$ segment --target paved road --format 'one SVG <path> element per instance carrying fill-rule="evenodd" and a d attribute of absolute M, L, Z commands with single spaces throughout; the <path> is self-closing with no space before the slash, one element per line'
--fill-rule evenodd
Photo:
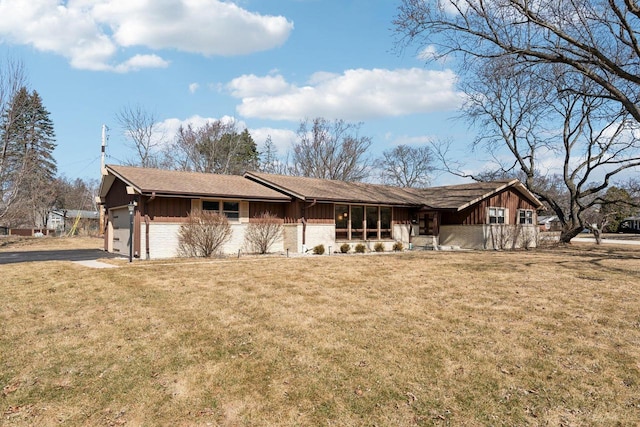
<path fill-rule="evenodd" d="M 606 237 L 601 240 L 602 244 L 612 244 L 631 245 L 635 245 L 640 246 L 640 240 L 632 240 L 620 239 L 606 238 Z M 590 238 L 584 237 L 577 237 L 571 240 L 573 241 L 571 242 L 596 243 L 596 239 L 589 237 Z"/>
<path fill-rule="evenodd" d="M 5 264 L 40 261 L 80 261 L 93 260 L 103 258 L 117 258 L 122 256 L 113 254 L 97 249 L 76 249 L 74 250 L 58 250 L 36 251 L 10 252 L 0 252 L 0 264 Z"/>

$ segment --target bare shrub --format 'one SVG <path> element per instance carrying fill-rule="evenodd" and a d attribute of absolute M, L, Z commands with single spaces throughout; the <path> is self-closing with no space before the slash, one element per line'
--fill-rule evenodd
<path fill-rule="evenodd" d="M 503 224 L 491 224 L 489 227 L 489 237 L 491 245 L 494 250 L 504 250 L 509 248 L 513 249 L 513 234 L 512 229 L 509 225 Z"/>
<path fill-rule="evenodd" d="M 245 232 L 245 246 L 249 251 L 264 254 L 268 252 L 271 247 L 278 239 L 282 238 L 284 226 L 283 225 L 283 220 L 274 215 L 269 212 L 265 212 L 252 218 Z"/>
<path fill-rule="evenodd" d="M 523 227 L 519 225 L 520 229 L 521 238 L 520 243 L 521 247 L 527 250 L 538 245 L 538 231 L 534 228 L 530 226 L 526 227 Z"/>
<path fill-rule="evenodd" d="M 216 212 L 196 210 L 191 212 L 188 216 L 187 222 L 180 227 L 179 234 L 179 251 L 182 256 L 195 257 L 209 257 L 218 251 L 221 246 L 231 237 L 231 227 L 226 217 Z"/>

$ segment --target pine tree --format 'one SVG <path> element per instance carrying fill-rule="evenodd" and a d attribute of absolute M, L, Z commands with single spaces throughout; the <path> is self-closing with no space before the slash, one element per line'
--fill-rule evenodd
<path fill-rule="evenodd" d="M 54 128 L 48 111 L 44 106 L 40 96 L 35 90 L 30 94 L 24 86 L 15 95 L 2 118 L 2 143 L 5 165 L 7 165 L 3 182 L 15 197 L 15 201 L 10 208 L 9 216 L 23 219 L 19 225 L 42 226 L 46 225 L 46 215 L 51 203 L 52 191 L 52 183 L 56 176 L 57 168 L 53 153 L 56 146 Z"/>
<path fill-rule="evenodd" d="M 3 106 L 0 120 L 0 216 L 5 224 L 11 224 L 13 207 L 20 201 L 19 197 L 22 181 L 26 174 L 27 158 L 24 154 L 24 119 L 29 103 L 29 94 L 25 87 L 21 87 Z"/>

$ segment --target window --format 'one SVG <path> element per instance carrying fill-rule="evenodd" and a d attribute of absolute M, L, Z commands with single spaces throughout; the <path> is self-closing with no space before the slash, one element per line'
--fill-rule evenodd
<path fill-rule="evenodd" d="M 387 239 L 391 239 L 391 230 L 392 208 L 388 207 L 353 205 L 345 205 L 335 204 L 335 224 L 336 240 L 376 240 L 380 238 Z"/>
<path fill-rule="evenodd" d="M 336 235 L 336 239 L 348 239 L 348 219 L 349 206 L 345 205 L 335 205 L 335 213 Z"/>
<path fill-rule="evenodd" d="M 351 239 L 364 239 L 363 231 L 364 232 L 364 206 L 351 206 Z"/>
<path fill-rule="evenodd" d="M 391 223 L 392 215 L 392 211 L 391 207 L 380 207 L 380 228 L 381 238 L 385 238 L 390 239 L 392 236 Z"/>
<path fill-rule="evenodd" d="M 519 210 L 519 224 L 533 224 L 533 210 L 524 209 L 520 209 L 522 210 Z"/>
<path fill-rule="evenodd" d="M 219 202 L 217 201 L 203 201 L 202 204 L 202 210 L 213 211 L 219 211 Z"/>
<path fill-rule="evenodd" d="M 489 208 L 489 223 L 492 224 L 504 224 L 505 222 L 505 208 Z"/>
<path fill-rule="evenodd" d="M 239 220 L 239 203 L 237 202 L 223 202 L 223 214 L 230 220 Z"/>
<path fill-rule="evenodd" d="M 220 213 L 224 215 L 230 220 L 235 221 L 239 221 L 239 202 L 230 202 L 210 201 L 204 200 L 206 201 L 202 201 L 202 209 L 206 211 L 214 211 Z"/>
<path fill-rule="evenodd" d="M 368 206 L 364 209 L 366 209 L 366 238 L 369 240 L 374 240 L 378 239 L 378 207 L 374 206 Z"/>

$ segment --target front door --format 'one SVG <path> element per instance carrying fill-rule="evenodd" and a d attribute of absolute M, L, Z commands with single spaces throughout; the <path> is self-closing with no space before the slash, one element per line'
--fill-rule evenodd
<path fill-rule="evenodd" d="M 437 213 L 433 212 L 421 212 L 419 218 L 419 235 L 437 235 Z"/>

